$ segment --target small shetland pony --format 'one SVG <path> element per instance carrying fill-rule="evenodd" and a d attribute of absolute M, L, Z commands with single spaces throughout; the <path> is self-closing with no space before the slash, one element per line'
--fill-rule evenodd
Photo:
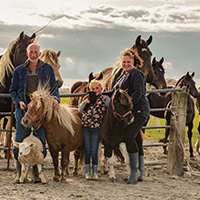
<path fill-rule="evenodd" d="M 58 161 L 59 151 L 62 155 L 61 163 L 62 169 L 61 177 L 61 181 L 65 181 L 68 174 L 69 156 L 71 151 L 76 151 L 75 154 L 74 175 L 78 174 L 78 160 L 83 149 L 83 131 L 81 121 L 81 115 L 76 108 L 70 108 L 63 104 L 60 105 L 58 110 L 54 110 L 53 107 L 54 97 L 50 95 L 49 90 L 44 88 L 39 85 L 38 90 L 33 93 L 31 97 L 31 101 L 28 105 L 28 109 L 25 115 L 22 120 L 22 124 L 28 128 L 34 126 L 36 130 L 41 124 L 45 129 L 47 142 L 48 144 L 50 153 L 53 160 L 54 168 L 54 174 L 53 181 L 59 181 L 60 175 L 59 169 L 58 165 L 59 165 Z"/>
<path fill-rule="evenodd" d="M 102 143 L 104 146 L 104 155 L 109 158 L 108 162 L 111 169 L 109 177 L 113 180 L 115 179 L 114 170 L 113 171 L 114 160 L 112 156 L 114 155 L 114 150 L 119 148 L 120 144 L 120 143 L 125 142 L 125 131 L 124 131 L 127 126 L 132 126 L 134 119 L 132 112 L 133 105 L 132 104 L 131 98 L 128 94 L 127 91 L 121 89 L 117 89 L 113 94 L 109 104 L 108 109 L 103 120 L 100 130 L 100 139 Z M 127 162 L 126 158 L 125 157 L 125 162 Z"/>

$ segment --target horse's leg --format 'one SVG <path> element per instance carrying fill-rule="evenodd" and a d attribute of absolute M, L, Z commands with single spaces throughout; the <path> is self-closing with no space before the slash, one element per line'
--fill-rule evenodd
<path fill-rule="evenodd" d="M 79 169 L 79 160 L 81 156 L 81 149 L 80 151 L 79 149 L 75 151 L 74 154 L 74 167 L 73 174 L 74 176 L 78 175 Z"/>
<path fill-rule="evenodd" d="M 37 166 L 40 179 L 41 177 L 41 181 L 44 185 L 45 184 L 47 183 L 45 178 L 44 175 L 43 171 L 42 170 L 42 165 L 41 164 L 37 164 Z"/>
<path fill-rule="evenodd" d="M 12 149 L 13 143 L 13 141 L 11 135 L 13 133 L 7 132 L 6 131 L 5 140 L 4 147 L 9 147 L 9 140 L 10 142 L 10 146 Z M 11 117 L 6 117 L 4 118 L 3 129 L 8 129 L 8 130 L 10 129 L 11 121 Z M 9 157 L 8 156 L 8 152 L 9 154 L 8 150 L 5 150 L 5 158 Z M 13 159 L 14 157 L 12 150 L 10 150 L 10 155 Z M 11 142 L 10 140 L 11 138 Z"/>
<path fill-rule="evenodd" d="M 190 155 L 190 157 L 194 157 L 193 153 L 192 140 L 192 133 L 193 125 L 193 121 L 189 123 L 188 128 L 188 133 L 187 131 L 189 141 Z"/>
<path fill-rule="evenodd" d="M 159 127 L 160 125 L 159 119 L 156 117 L 155 116 L 156 123 L 158 127 Z M 159 133 L 160 131 L 160 129 L 158 128 L 159 129 L 157 129 Z"/>
<path fill-rule="evenodd" d="M 49 149 L 52 159 L 53 159 L 54 169 L 54 173 L 53 180 L 57 182 L 59 182 L 60 174 L 59 166 L 57 165 L 59 165 L 58 158 L 58 153 L 60 152 L 53 151 L 51 147 L 49 145 Z"/>
<path fill-rule="evenodd" d="M 109 171 L 109 178 L 112 182 L 116 179 L 115 175 L 114 166 L 114 151 L 112 151 L 112 155 L 109 159 L 108 157 Z"/>
<path fill-rule="evenodd" d="M 70 150 L 69 152 L 68 148 L 65 147 L 62 151 L 61 156 L 62 157 L 61 160 L 62 171 L 61 174 L 61 180 L 62 182 L 66 181 L 66 176 L 69 175 L 68 167 L 69 165 L 69 160 Z"/>
<path fill-rule="evenodd" d="M 162 140 L 165 145 L 168 141 L 168 139 L 170 132 L 170 128 L 166 128 L 165 132 L 165 136 L 163 140 Z M 163 146 L 164 154 L 168 155 L 167 154 L 167 147 L 165 146 Z M 170 120 L 166 120 L 166 124 L 167 126 L 170 125 Z M 160 141 L 161 141 L 161 140 L 160 139 Z"/>

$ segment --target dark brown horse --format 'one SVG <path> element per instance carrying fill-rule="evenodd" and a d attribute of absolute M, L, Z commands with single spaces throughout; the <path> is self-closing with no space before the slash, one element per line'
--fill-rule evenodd
<path fill-rule="evenodd" d="M 188 134 L 190 149 L 190 156 L 193 157 L 192 139 L 192 135 L 193 121 L 195 113 L 194 108 L 194 103 L 191 97 L 192 95 L 194 98 L 198 96 L 198 92 L 193 79 L 194 75 L 194 73 L 190 75 L 188 71 L 188 73 L 180 78 L 177 82 L 175 88 L 181 88 L 185 87 L 187 91 L 188 95 L 187 108 L 186 122 L 186 126 L 188 126 Z M 160 95 L 159 93 L 151 93 L 147 96 L 150 104 L 150 108 L 166 108 L 170 106 L 170 103 L 172 99 L 171 94 L 172 93 L 168 93 L 164 95 Z M 151 112 L 151 115 L 161 118 L 166 118 L 166 125 L 170 125 L 170 121 L 171 115 L 168 111 L 166 114 L 163 110 L 158 112 Z M 165 138 L 161 140 L 165 143 L 167 142 L 167 139 L 170 133 L 169 132 L 169 128 L 167 128 L 165 134 Z M 164 151 L 166 154 L 166 147 L 164 147 Z"/>
<path fill-rule="evenodd" d="M 50 92 L 39 86 L 37 91 L 34 92 L 31 97 L 31 101 L 28 105 L 28 109 L 25 115 L 22 120 L 22 123 L 24 126 L 29 128 L 33 126 L 37 129 L 42 124 L 46 133 L 46 137 L 49 148 L 50 153 L 53 160 L 54 168 L 54 178 L 53 176 L 54 181 L 59 181 L 60 177 L 59 164 L 58 156 L 60 151 L 62 155 L 61 163 L 62 169 L 61 177 L 61 181 L 65 181 L 66 177 L 68 174 L 69 156 L 71 151 L 76 151 L 75 155 L 74 170 L 74 175 L 78 174 L 78 159 L 80 158 L 80 154 L 83 150 L 83 130 L 81 122 L 81 115 L 76 108 L 70 108 L 63 104 L 60 105 L 58 110 L 54 110 L 53 107 L 54 97 L 50 95 Z"/>
<path fill-rule="evenodd" d="M 152 39 L 153 39 L 151 35 L 150 36 L 147 40 L 141 39 L 141 35 L 139 35 L 136 39 L 135 43 L 132 47 L 131 49 L 137 49 L 138 53 L 142 59 L 143 60 L 143 64 L 141 68 L 139 69 L 144 73 L 146 80 L 146 82 L 151 84 L 153 82 L 154 78 L 154 71 L 151 64 L 151 59 L 152 53 L 149 48 L 150 43 L 151 45 Z"/>
<path fill-rule="evenodd" d="M 199 86 L 198 91 L 199 95 L 198 96 L 196 99 L 196 105 L 199 117 L 198 131 L 199 135 L 199 136 L 195 144 L 195 148 L 198 154 L 200 155 L 200 88 Z"/>
<path fill-rule="evenodd" d="M 79 81 L 74 83 L 71 88 L 71 93 L 74 94 L 83 93 L 87 93 L 89 90 L 89 84 L 93 79 L 100 80 L 103 78 L 103 74 L 101 73 L 94 76 L 93 75 L 92 71 L 89 75 L 89 79 L 88 83 L 86 80 L 85 82 Z M 75 97 L 70 97 L 69 104 L 70 106 L 74 107 L 78 107 L 81 102 L 82 102 L 83 98 L 83 96 L 79 96 Z"/>
<path fill-rule="evenodd" d="M 130 49 L 131 50 L 136 50 L 143 62 L 140 65 L 140 61 L 137 62 L 136 67 L 137 67 L 143 72 L 146 79 L 146 82 L 151 84 L 153 82 L 154 78 L 154 71 L 151 64 L 151 58 L 152 54 L 149 48 L 150 43 L 151 45 L 152 40 L 152 36 L 151 36 L 146 40 L 141 39 L 141 35 L 140 35 L 136 38 L 135 43 Z M 123 68 L 122 70 L 121 66 L 119 62 L 114 68 L 108 68 L 103 71 L 106 71 L 106 76 L 103 77 L 102 81 L 102 85 L 105 90 L 111 90 L 117 79 L 122 73 L 124 73 Z"/>
<path fill-rule="evenodd" d="M 19 65 L 25 62 L 27 58 L 26 53 L 26 49 L 29 44 L 33 42 L 36 37 L 35 33 L 30 37 L 24 34 L 22 31 L 18 38 L 10 43 L 8 48 L 5 54 L 1 56 L 0 63 L 0 93 L 7 94 L 9 94 L 9 90 L 11 83 L 12 75 L 15 68 Z M 0 111 L 3 112 L 10 112 L 11 108 L 11 99 L 9 98 L 2 98 L 1 96 L 0 101 Z M 1 114 L 0 119 L 5 116 L 6 115 L 2 115 Z"/>
<path fill-rule="evenodd" d="M 127 126 L 132 126 L 133 118 L 132 110 L 133 106 L 132 103 L 131 98 L 128 94 L 127 91 L 121 89 L 117 89 L 113 94 L 111 98 L 109 106 L 102 123 L 100 130 L 100 139 L 102 143 L 104 146 L 104 155 L 109 158 L 114 155 L 114 150 L 118 149 L 120 145 L 120 143 L 125 142 L 125 136 L 124 131 Z M 114 162 L 113 164 L 114 159 L 109 159 L 108 162 L 110 166 L 110 178 L 115 180 L 115 176 L 113 168 Z"/>
<path fill-rule="evenodd" d="M 167 88 L 167 85 L 164 74 L 165 74 L 165 72 L 164 68 L 162 64 L 163 64 L 164 59 L 163 57 L 158 61 L 157 62 L 155 57 L 154 56 L 152 63 L 152 65 L 154 73 L 154 78 L 152 82 L 151 81 L 151 86 L 152 84 L 155 88 L 159 89 L 162 89 Z"/>

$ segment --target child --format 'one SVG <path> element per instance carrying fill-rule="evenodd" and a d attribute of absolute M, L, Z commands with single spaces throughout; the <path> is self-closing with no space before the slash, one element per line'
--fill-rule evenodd
<path fill-rule="evenodd" d="M 99 134 L 100 126 L 102 122 L 102 121 L 109 103 L 110 102 L 110 98 L 106 96 L 102 95 L 102 87 L 100 82 L 96 80 L 92 80 L 89 85 L 89 90 L 94 91 L 97 97 L 95 102 L 89 102 L 91 101 L 87 98 L 83 100 L 79 107 L 79 112 L 83 112 L 82 121 L 83 128 L 84 132 L 84 138 L 85 160 L 85 170 L 86 176 L 85 176 L 87 180 L 89 179 L 98 180 L 98 156 Z M 91 175 L 90 168 L 90 155 L 92 158 L 92 173 Z"/>

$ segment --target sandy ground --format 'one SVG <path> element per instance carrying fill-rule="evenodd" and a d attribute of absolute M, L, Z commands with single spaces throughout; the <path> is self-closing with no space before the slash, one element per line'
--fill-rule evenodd
<path fill-rule="evenodd" d="M 170 200 L 174 200 L 179 199 L 184 200 L 200 200 L 200 156 L 195 153 L 195 157 L 192 159 L 188 158 L 188 148 L 186 147 L 185 164 L 188 159 L 190 168 L 184 172 L 184 175 L 180 177 L 176 175 L 168 175 L 166 172 L 166 165 L 149 166 L 145 166 L 145 178 L 143 182 L 139 182 L 134 185 L 129 185 L 124 182 L 124 180 L 128 175 L 123 165 L 116 165 L 115 171 L 117 178 L 115 182 L 111 182 L 108 177 L 108 175 L 99 175 L 99 181 L 85 180 L 84 175 L 84 169 L 80 169 L 79 175 L 75 177 L 71 174 L 73 170 L 70 166 L 70 174 L 66 182 L 55 182 L 52 180 L 53 174 L 53 165 L 49 153 L 48 154 L 44 161 L 45 169 L 44 173 L 48 183 L 44 185 L 40 183 L 36 184 L 29 182 L 22 184 L 16 184 L 12 181 L 15 179 L 16 173 L 14 169 L 14 163 L 12 159 L 10 162 L 11 170 L 0 170 L 0 199 L 9 200 L 19 199 L 28 200 L 46 200 L 76 199 L 85 200 L 90 199 L 94 200 L 103 199 L 113 200 L 120 199 L 131 199 L 144 200 L 148 199 L 153 200 L 161 199 Z M 145 147 L 145 163 L 154 162 L 161 162 L 166 161 L 167 156 L 163 154 L 162 147 Z M 6 167 L 7 160 L 0 158 L 0 167 Z M 146 141 L 145 139 L 144 144 L 155 143 L 159 143 L 156 141 Z M 184 168 L 189 168 L 186 164 Z M 31 177 L 31 171 L 28 176 Z"/>

